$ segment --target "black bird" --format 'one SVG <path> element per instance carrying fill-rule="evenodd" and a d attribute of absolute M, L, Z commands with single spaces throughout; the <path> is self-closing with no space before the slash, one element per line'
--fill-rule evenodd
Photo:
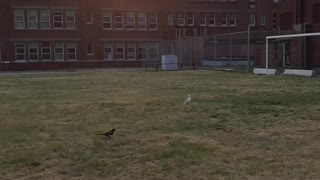
<path fill-rule="evenodd" d="M 102 134 L 95 134 L 98 135 L 103 135 L 109 138 L 111 138 L 111 137 L 116 129 L 112 129 L 112 130 Z"/>

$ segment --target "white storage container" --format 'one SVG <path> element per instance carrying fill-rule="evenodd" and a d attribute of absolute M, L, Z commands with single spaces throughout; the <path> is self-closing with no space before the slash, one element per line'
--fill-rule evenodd
<path fill-rule="evenodd" d="M 162 55 L 162 69 L 166 71 L 173 70 L 177 70 L 178 68 L 178 60 L 176 55 Z"/>

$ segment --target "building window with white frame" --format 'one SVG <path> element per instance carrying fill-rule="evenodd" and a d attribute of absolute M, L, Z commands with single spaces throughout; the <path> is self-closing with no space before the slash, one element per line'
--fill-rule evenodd
<path fill-rule="evenodd" d="M 66 13 L 66 29 L 74 29 L 76 28 L 76 24 L 75 20 L 76 22 L 75 15 L 75 10 L 68 10 L 64 13 Z"/>
<path fill-rule="evenodd" d="M 39 53 L 38 48 L 38 42 L 29 42 L 28 45 L 28 51 L 29 57 L 29 61 L 35 61 L 39 60 L 39 56 L 38 58 Z"/>
<path fill-rule="evenodd" d="M 25 16 L 24 12 L 25 14 L 24 10 L 20 9 L 15 9 L 14 12 L 15 19 L 14 17 L 15 23 L 15 29 L 25 29 Z"/>
<path fill-rule="evenodd" d="M 104 60 L 113 60 L 113 43 L 106 42 L 105 44 L 104 42 Z"/>
<path fill-rule="evenodd" d="M 149 13 L 148 14 L 148 21 L 149 19 L 148 24 L 148 29 L 151 30 L 157 30 L 158 28 L 158 21 L 157 12 L 151 12 Z"/>
<path fill-rule="evenodd" d="M 117 11 L 119 12 L 114 12 L 114 28 L 117 29 L 123 29 L 123 12 L 119 11 L 121 12 Z"/>
<path fill-rule="evenodd" d="M 26 59 L 26 47 L 24 42 L 16 42 L 15 45 L 15 50 L 16 60 L 19 61 L 25 61 Z"/>
<path fill-rule="evenodd" d="M 236 20 L 237 18 L 236 17 L 236 13 L 229 13 L 229 25 L 232 26 L 236 26 L 236 22 L 237 24 Z"/>
<path fill-rule="evenodd" d="M 75 55 L 77 54 L 76 47 L 76 42 L 68 42 L 67 45 L 67 60 L 76 60 L 77 56 Z"/>
<path fill-rule="evenodd" d="M 127 59 L 130 60 L 136 60 L 136 43 L 132 42 L 128 42 L 130 43 L 127 43 Z"/>
<path fill-rule="evenodd" d="M 227 26 L 228 24 L 227 20 L 228 18 L 228 14 L 226 12 L 222 12 L 224 13 L 221 13 L 220 24 L 222 26 Z"/>
<path fill-rule="evenodd" d="M 185 24 L 185 13 L 183 12 L 179 12 L 178 15 L 178 25 L 180 26 L 184 26 Z"/>
<path fill-rule="evenodd" d="M 204 12 L 200 12 L 199 17 L 200 22 L 200 26 L 206 26 L 207 24 L 206 13 Z"/>
<path fill-rule="evenodd" d="M 50 10 L 40 10 L 40 29 L 50 29 Z"/>
<path fill-rule="evenodd" d="M 168 14 L 168 19 L 167 19 L 169 27 L 170 26 L 174 24 L 174 16 L 172 14 Z"/>
<path fill-rule="evenodd" d="M 141 30 L 145 30 L 146 28 L 146 17 L 147 17 L 145 12 L 138 12 L 138 20 L 137 27 L 138 25 L 137 29 Z"/>
<path fill-rule="evenodd" d="M 266 25 L 266 16 L 261 16 L 261 20 L 260 24 L 262 25 Z"/>
<path fill-rule="evenodd" d="M 44 61 L 50 61 L 51 59 L 51 43 L 47 41 L 43 41 L 45 42 L 41 42 L 41 60 Z"/>
<path fill-rule="evenodd" d="M 87 55 L 91 55 L 89 56 L 94 55 L 94 50 L 93 43 L 88 43 L 87 46 Z"/>
<path fill-rule="evenodd" d="M 155 43 L 151 42 L 153 43 L 149 43 L 149 53 L 148 53 L 150 61 L 151 60 L 157 60 L 158 54 L 158 47 L 157 43 Z"/>
<path fill-rule="evenodd" d="M 134 30 L 135 28 L 135 12 L 127 12 L 126 15 L 126 30 Z"/>
<path fill-rule="evenodd" d="M 147 54 L 147 47 L 146 43 L 142 42 L 141 41 L 138 45 L 139 50 L 138 51 L 138 56 L 139 60 L 146 60 Z"/>
<path fill-rule="evenodd" d="M 118 60 L 124 60 L 124 43 L 122 42 L 116 42 L 115 45 L 115 59 Z"/>
<path fill-rule="evenodd" d="M 61 11 L 54 11 L 53 14 L 53 28 L 56 29 L 62 29 L 63 27 L 63 12 Z"/>
<path fill-rule="evenodd" d="M 193 26 L 194 24 L 194 13 L 192 12 L 188 12 L 187 15 L 187 25 L 189 26 Z"/>
<path fill-rule="evenodd" d="M 210 26 L 214 26 L 215 24 L 215 13 L 213 12 L 209 12 L 208 15 L 208 25 Z"/>
<path fill-rule="evenodd" d="M 108 11 L 104 11 L 103 14 L 103 25 L 104 29 L 112 29 L 112 12 Z"/>
<path fill-rule="evenodd" d="M 249 25 L 254 26 L 255 26 L 256 22 L 256 14 L 254 13 L 250 13 L 249 17 L 250 15 L 249 20 Z"/>
<path fill-rule="evenodd" d="M 28 24 L 28 29 L 38 29 L 38 17 L 37 10 L 27 10 Z"/>
<path fill-rule="evenodd" d="M 62 42 L 55 42 L 54 45 L 54 60 L 57 61 L 63 61 L 64 59 L 64 43 Z"/>

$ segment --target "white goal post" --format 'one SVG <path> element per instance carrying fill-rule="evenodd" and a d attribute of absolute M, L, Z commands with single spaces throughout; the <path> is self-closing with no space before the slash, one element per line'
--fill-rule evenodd
<path fill-rule="evenodd" d="M 276 39 L 287 39 L 299 37 L 317 36 L 320 36 L 320 32 L 316 32 L 318 33 L 307 33 L 297 34 L 285 35 L 271 36 L 267 36 L 266 39 L 266 75 L 269 75 L 269 66 L 268 68 L 269 64 L 269 59 L 268 61 L 269 55 L 269 40 Z"/>

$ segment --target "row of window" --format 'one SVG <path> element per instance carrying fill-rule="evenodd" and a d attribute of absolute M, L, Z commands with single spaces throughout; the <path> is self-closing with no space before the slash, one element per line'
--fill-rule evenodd
<path fill-rule="evenodd" d="M 57 61 L 72 60 L 76 60 L 77 56 L 76 55 L 76 43 L 74 42 L 55 42 L 44 41 L 40 42 L 16 42 L 15 45 L 15 52 L 16 60 L 19 61 L 53 61 L 51 60 Z M 65 51 L 66 48 L 66 53 Z"/>
<path fill-rule="evenodd" d="M 237 17 L 236 13 L 232 12 L 224 12 L 220 13 L 220 22 L 218 23 L 216 21 L 216 13 L 214 12 L 201 12 L 196 15 L 198 15 L 199 25 L 202 26 L 216 26 L 214 25 L 220 24 L 222 26 L 236 26 L 236 21 Z M 192 12 L 179 12 L 177 15 L 177 21 L 179 26 L 186 26 L 184 25 L 190 26 L 194 26 L 195 24 L 195 17 L 196 13 Z M 168 18 L 168 25 L 173 25 L 174 23 L 174 19 L 173 15 L 169 15 Z"/>
<path fill-rule="evenodd" d="M 15 42 L 15 55 L 17 61 L 65 61 L 63 60 L 73 61 L 77 59 L 77 48 L 75 42 L 56 42 L 43 41 L 39 42 Z M 147 59 L 152 60 L 156 60 L 158 57 L 158 47 L 157 43 L 153 42 L 105 42 L 103 48 L 104 60 L 145 60 Z M 87 55 L 94 55 L 94 47 L 91 42 L 88 44 Z"/>
<path fill-rule="evenodd" d="M 14 23 L 15 29 L 69 29 L 75 29 L 76 27 L 76 17 L 75 13 L 76 14 L 75 10 L 56 10 L 40 9 L 42 10 L 36 9 L 15 9 L 14 12 Z"/>

